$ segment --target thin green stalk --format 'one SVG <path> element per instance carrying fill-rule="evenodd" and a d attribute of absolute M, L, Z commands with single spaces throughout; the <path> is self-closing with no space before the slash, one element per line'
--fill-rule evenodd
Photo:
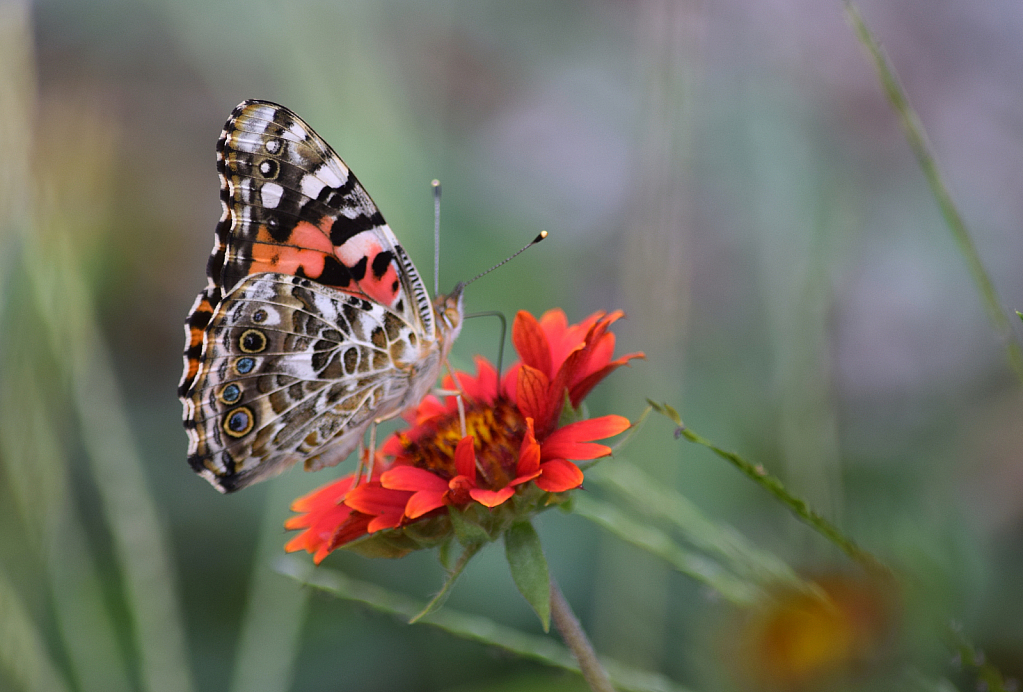
<path fill-rule="evenodd" d="M 830 522 L 810 508 L 805 501 L 789 493 L 779 479 L 771 475 L 761 466 L 752 464 L 736 454 L 722 449 L 683 426 L 680 431 L 681 436 L 690 441 L 706 447 L 722 458 L 728 461 L 781 502 L 801 521 L 808 525 L 830 541 L 852 559 L 873 573 L 891 577 L 891 569 L 872 554 L 862 549 Z"/>
<path fill-rule="evenodd" d="M 888 99 L 898 114 L 906 138 L 936 199 L 943 217 L 964 257 L 997 333 L 1005 341 L 1008 359 L 1019 380 L 1023 383 L 1023 350 L 1013 336 L 1008 317 L 1002 308 L 990 276 L 984 267 L 972 238 L 944 182 L 918 116 L 909 104 L 908 99 L 882 49 L 867 27 L 855 4 L 850 0 L 845 1 L 847 15 L 858 38 L 869 54 Z"/>

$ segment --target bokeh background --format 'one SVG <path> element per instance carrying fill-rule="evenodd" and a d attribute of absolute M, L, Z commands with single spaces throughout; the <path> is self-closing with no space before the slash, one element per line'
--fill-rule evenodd
<path fill-rule="evenodd" d="M 913 576 L 907 589 L 937 619 L 954 618 L 1005 672 L 1023 673 L 1023 401 L 1000 340 L 840 2 L 797 0 L 696 2 L 663 0 L 276 2 L 4 0 L 0 3 L 0 302 L 0 567 L 0 689 L 137 690 L 580 690 L 576 677 L 311 592 L 276 571 L 290 500 L 341 472 L 292 473 L 234 496 L 222 497 L 188 469 L 177 398 L 183 319 L 200 287 L 220 208 L 213 145 L 230 110 L 243 98 L 268 98 L 293 108 L 335 147 L 366 186 L 427 280 L 432 285 L 432 178 L 443 181 L 441 290 L 480 272 L 547 228 L 549 240 L 468 290 L 467 309 L 541 312 L 559 306 L 575 321 L 598 309 L 624 309 L 629 317 L 616 325 L 621 352 L 643 350 L 649 358 L 615 374 L 590 399 L 590 412 L 639 416 L 646 397 L 674 404 L 690 427 L 767 468 L 868 548 Z M 1023 305 L 1023 5 L 1014 0 L 863 0 L 861 10 L 897 69 L 1008 314 Z M 551 566 L 600 651 L 694 689 L 729 689 L 730 609 L 697 583 L 576 516 L 552 512 L 538 522 Z M 673 438 L 670 423 L 652 420 L 620 455 L 805 574 L 848 568 L 842 558 L 745 478 L 706 451 Z M 508 576 L 499 545 L 472 564 L 447 604 L 533 633 L 540 627 Z M 381 562 L 338 553 L 324 565 L 423 598 L 444 579 L 432 554 Z M 910 660 L 929 676 L 956 676 L 936 639 L 905 632 L 893 636 L 888 666 Z M 463 368 L 477 352 L 496 358 L 498 332 L 492 320 L 476 320 L 465 327 L 453 358 Z"/>

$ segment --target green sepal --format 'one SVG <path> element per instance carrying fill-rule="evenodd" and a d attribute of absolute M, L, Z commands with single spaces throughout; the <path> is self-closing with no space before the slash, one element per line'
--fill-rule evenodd
<path fill-rule="evenodd" d="M 475 504 L 469 504 L 464 509 L 453 506 L 449 507 L 450 523 L 456 537 L 461 545 L 466 547 L 494 541 L 494 537 L 488 530 L 485 525 L 491 518 L 488 511 L 484 517 L 480 511 L 483 507 Z"/>
<path fill-rule="evenodd" d="M 433 548 L 447 540 L 451 533 L 451 522 L 447 516 L 437 516 L 411 525 L 407 527 L 376 532 L 345 544 L 339 548 L 369 558 L 399 558 L 417 550 Z"/>
<path fill-rule="evenodd" d="M 568 492 L 566 493 L 560 493 L 561 497 L 558 498 L 559 501 L 550 503 L 558 507 L 562 512 L 570 514 L 574 511 L 575 504 L 574 497 L 574 492 Z"/>
<path fill-rule="evenodd" d="M 539 617 L 545 632 L 549 631 L 550 621 L 550 603 L 551 599 L 549 571 L 538 534 L 528 521 L 513 523 L 504 535 L 506 556 L 515 584 Z"/>
<path fill-rule="evenodd" d="M 456 542 L 450 539 L 450 538 L 439 545 L 437 557 L 440 563 L 445 570 L 450 571 L 452 568 L 454 557 L 454 546 Z"/>

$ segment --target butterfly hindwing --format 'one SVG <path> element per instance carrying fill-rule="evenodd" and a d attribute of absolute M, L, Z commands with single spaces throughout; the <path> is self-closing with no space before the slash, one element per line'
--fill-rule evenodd
<path fill-rule="evenodd" d="M 207 327 L 203 363 L 186 404 L 186 419 L 194 425 L 189 459 L 194 469 L 225 490 L 236 489 L 276 473 L 302 459 L 310 469 L 339 463 L 358 445 L 365 429 L 375 418 L 403 409 L 411 380 L 423 360 L 440 356 L 423 356 L 408 324 L 387 307 L 300 278 L 271 273 L 249 276 L 223 299 Z"/>

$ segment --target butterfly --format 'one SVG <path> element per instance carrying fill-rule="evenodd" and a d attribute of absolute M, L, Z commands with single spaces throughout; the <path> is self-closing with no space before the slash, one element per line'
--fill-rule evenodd
<path fill-rule="evenodd" d="M 185 323 L 184 372 L 179 386 L 190 466 L 224 494 L 273 476 L 301 460 L 308 471 L 339 464 L 360 444 L 368 427 L 418 404 L 434 384 L 463 321 L 462 286 L 431 301 L 418 272 L 364 188 L 333 149 L 293 111 L 268 101 L 248 100 L 235 107 L 216 144 L 223 210 L 207 267 L 208 284 L 198 296 Z"/>

